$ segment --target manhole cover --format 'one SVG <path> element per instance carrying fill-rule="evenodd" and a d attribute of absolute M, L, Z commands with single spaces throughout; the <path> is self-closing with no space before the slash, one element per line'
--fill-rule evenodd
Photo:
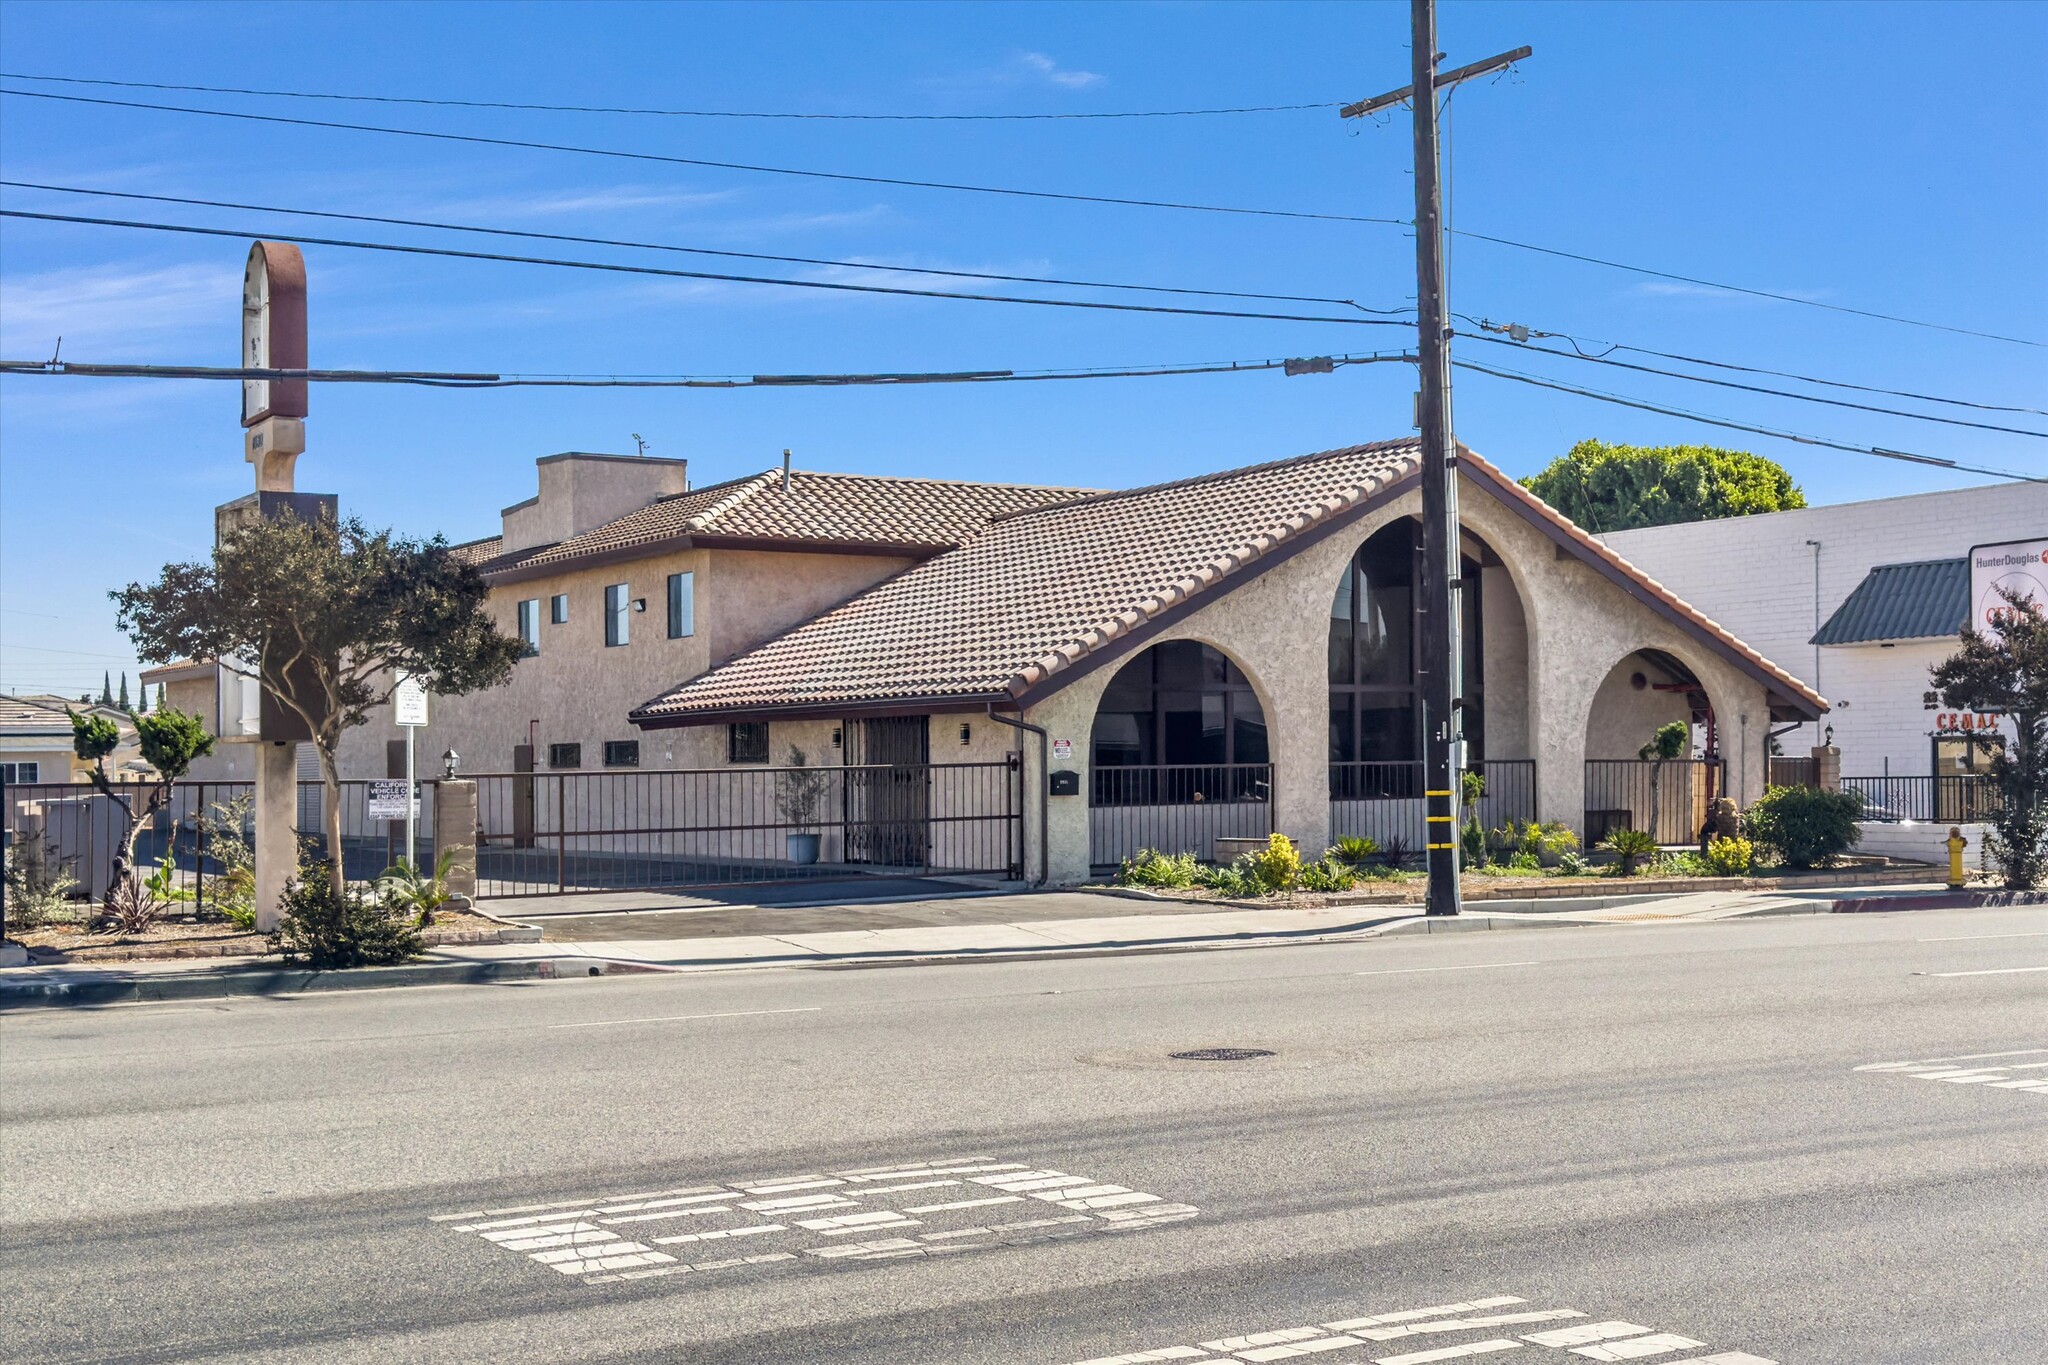
<path fill-rule="evenodd" d="M 1214 1047 L 1170 1053 L 1171 1059 L 1185 1061 L 1207 1061 L 1228 1062 L 1245 1061 L 1275 1056 L 1275 1052 L 1263 1049 L 1234 1047 Z"/>

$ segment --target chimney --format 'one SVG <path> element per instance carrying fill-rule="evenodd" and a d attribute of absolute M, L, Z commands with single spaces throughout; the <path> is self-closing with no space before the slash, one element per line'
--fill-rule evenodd
<path fill-rule="evenodd" d="M 791 449 L 785 448 L 783 452 L 782 473 L 782 482 L 781 487 L 783 492 L 788 493 L 791 489 Z"/>
<path fill-rule="evenodd" d="M 570 452 L 538 459 L 539 495 L 503 510 L 504 549 L 508 551 L 560 543 L 665 498 L 688 490 L 686 460 Z"/>

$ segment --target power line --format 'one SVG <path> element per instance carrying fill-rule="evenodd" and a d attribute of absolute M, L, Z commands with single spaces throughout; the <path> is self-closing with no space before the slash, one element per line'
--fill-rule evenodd
<path fill-rule="evenodd" d="M 1807 445 L 1818 446 L 1871 456 L 2025 482 L 2048 483 L 2047 477 L 1961 464 L 1953 460 L 1876 447 L 1866 447 L 1702 414 L 1688 410 L 1656 404 L 1467 361 L 1452 362 L 1458 368 L 1632 408 Z"/>
<path fill-rule="evenodd" d="M 51 377 L 138 378 L 227 381 L 262 380 L 302 380 L 319 383 L 387 384 L 448 388 L 583 388 L 594 387 L 719 389 L 877 386 L 955 383 L 1027 382 L 1162 377 L 1284 370 L 1290 374 L 1325 373 L 1344 366 L 1413 360 L 1406 352 L 1376 352 L 1314 357 L 1137 366 L 1052 369 L 756 375 L 645 375 L 448 373 L 409 371 L 289 369 L 135 364 L 96 364 L 66 361 L 0 361 L 0 374 Z"/>
<path fill-rule="evenodd" d="M 883 114 L 749 111 L 592 106 L 275 90 L 112 80 L 0 72 L 0 78 L 106 87 L 315 100 L 526 111 L 699 118 L 818 121 L 951 122 L 1046 121 L 1167 118 L 1255 114 L 1320 110 L 1340 107 L 1337 101 L 1290 104 L 1171 110 L 1002 114 Z"/>
<path fill-rule="evenodd" d="M 1580 356 L 1585 356 L 1584 345 L 1601 346 L 1600 358 L 1618 350 L 1676 361 L 1745 373 L 1766 375 L 1811 384 L 1987 411 L 2048 415 L 2048 410 L 2017 405 L 1993 404 L 1823 378 L 1787 371 L 1745 365 L 1663 351 L 1616 342 L 1597 341 L 1568 333 L 1519 328 L 1512 324 L 1502 324 L 1460 313 L 1458 317 L 1483 330 L 1533 338 L 1565 340 Z"/>
<path fill-rule="evenodd" d="M 0 217 L 243 239 L 256 238 L 351 249 L 711 281 L 745 283 L 831 291 L 1169 315 L 1331 323 L 1346 325 L 1403 326 L 1407 324 L 1388 318 L 1338 317 L 1001 295 L 693 271 L 638 265 L 570 260 L 311 236 L 287 232 L 219 228 L 0 209 Z"/>
<path fill-rule="evenodd" d="M 1526 352 L 1569 359 L 1747 392 L 1922 421 L 2030 437 L 2048 440 L 2048 432 L 2043 432 L 1932 414 L 1919 413 L 1809 394 L 1804 394 L 1707 376 L 1691 374 L 1572 351 L 1536 348 L 1532 351 L 1526 344 L 1505 338 L 1481 335 L 1467 339 L 1519 348 Z"/>
<path fill-rule="evenodd" d="M 2047 342 L 2009 336 L 1815 300 L 1784 293 L 1724 283 L 1466 230 L 1458 230 L 1456 235 L 1508 247 L 1654 277 L 1883 321 L 2030 347 L 2048 348 Z"/>
<path fill-rule="evenodd" d="M 33 91 L 0 89 L 0 95 L 112 107 L 183 113 L 229 119 L 531 150 L 543 150 L 628 160 L 897 187 L 932 189 L 1003 196 L 1275 218 L 1404 225 L 1403 219 L 1203 204 L 1058 192 L 779 167 L 555 143 L 322 120 Z"/>
<path fill-rule="evenodd" d="M 192 206 L 257 211 L 387 225 L 751 260 L 943 277 L 1088 288 L 1303 303 L 1325 303 L 1385 315 L 1407 312 L 1412 308 L 1385 309 L 1366 307 L 1350 299 L 1097 281 L 930 268 L 726 250 L 415 219 L 99 189 L 0 179 L 0 186 L 70 194 Z"/>

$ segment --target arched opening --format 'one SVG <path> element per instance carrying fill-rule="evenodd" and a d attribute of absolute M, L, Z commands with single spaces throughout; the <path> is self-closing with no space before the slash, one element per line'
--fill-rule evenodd
<path fill-rule="evenodd" d="M 1361 543 L 1339 576 L 1329 612 L 1327 662 L 1331 827 L 1333 836 L 1362 835 L 1397 851 L 1416 852 L 1423 845 L 1423 741 L 1421 633 L 1421 527 L 1416 519 L 1402 516 Z M 1535 767 L 1527 752 L 1527 619 L 1502 561 L 1483 540 L 1467 531 L 1461 543 L 1460 608 L 1464 669 L 1462 699 L 1467 767 L 1486 777 L 1486 794 L 1476 815 L 1487 828 L 1535 818 Z M 1489 675 L 1500 673 L 1500 735 L 1491 733 Z"/>
<path fill-rule="evenodd" d="M 1585 754 L 1585 842 L 1591 847 L 1616 828 L 1644 829 L 1665 845 L 1695 844 L 1713 803 L 1726 787 L 1716 715 L 1705 686 L 1686 662 L 1664 650 L 1642 649 L 1625 656 L 1609 671 L 1595 692 L 1588 711 Z M 1658 751 L 1659 735 L 1670 734 L 1677 741 Z M 1678 740 L 1674 726 L 1683 726 L 1683 738 Z"/>
<path fill-rule="evenodd" d="M 1121 667 L 1103 692 L 1092 727 L 1090 750 L 1091 863 L 1111 867 L 1144 847 L 1212 860 L 1216 838 L 1262 838 L 1272 830 L 1270 748 L 1265 713 L 1249 677 L 1222 651 L 1197 641 L 1177 640 L 1147 648 Z"/>

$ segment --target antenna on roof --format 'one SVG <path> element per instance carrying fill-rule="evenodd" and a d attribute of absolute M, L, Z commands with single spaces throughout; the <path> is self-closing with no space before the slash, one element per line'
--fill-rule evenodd
<path fill-rule="evenodd" d="M 638 432 L 630 433 L 632 439 L 636 442 L 638 456 L 645 457 L 649 443 Z"/>
<path fill-rule="evenodd" d="M 789 492 L 791 487 L 791 449 L 785 448 L 783 452 L 782 475 L 782 491 Z"/>

